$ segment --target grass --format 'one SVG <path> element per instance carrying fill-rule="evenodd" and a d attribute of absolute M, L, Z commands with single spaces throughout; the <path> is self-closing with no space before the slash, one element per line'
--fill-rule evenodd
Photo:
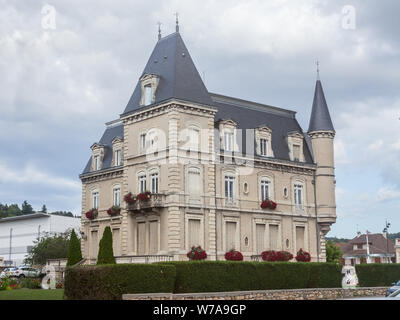
<path fill-rule="evenodd" d="M 56 289 L 50 290 L 38 289 L 34 289 L 20 288 L 22 289 L 8 290 L 0 291 L 0 300 L 63 300 L 64 289 Z"/>

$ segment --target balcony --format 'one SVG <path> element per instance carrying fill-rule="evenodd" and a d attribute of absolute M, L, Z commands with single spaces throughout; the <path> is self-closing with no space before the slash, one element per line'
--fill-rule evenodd
<path fill-rule="evenodd" d="M 127 205 L 127 210 L 131 212 L 136 214 L 140 213 L 143 214 L 151 212 L 155 213 L 159 213 L 160 209 L 165 206 L 166 195 L 164 194 L 150 194 L 148 200 L 137 200 L 132 204 Z"/>

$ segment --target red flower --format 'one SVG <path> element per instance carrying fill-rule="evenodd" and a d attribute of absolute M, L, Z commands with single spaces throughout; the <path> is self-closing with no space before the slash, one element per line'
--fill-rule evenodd
<path fill-rule="evenodd" d="M 120 210 L 121 210 L 119 206 L 113 206 L 107 210 L 108 215 L 113 216 L 119 215 L 120 214 Z"/>
<path fill-rule="evenodd" d="M 147 191 L 146 192 L 140 193 L 135 197 L 141 201 L 149 201 L 150 199 L 150 197 L 151 193 Z"/>
<path fill-rule="evenodd" d="M 301 248 L 297 253 L 296 257 L 294 258 L 299 262 L 309 262 L 311 261 L 311 257 L 310 253 L 307 252 L 302 250 Z"/>
<path fill-rule="evenodd" d="M 243 259 L 243 254 L 242 256 L 241 252 L 235 250 L 231 250 L 231 251 L 225 253 L 225 258 L 226 260 L 235 261 L 242 261 Z"/>
<path fill-rule="evenodd" d="M 85 213 L 86 217 L 87 218 L 91 220 L 96 218 L 98 215 L 98 210 L 94 208 Z"/>
<path fill-rule="evenodd" d="M 207 258 L 207 256 L 206 251 L 201 248 L 200 246 L 196 247 L 193 246 L 189 252 L 187 253 L 187 257 L 191 260 L 203 260 Z"/>
<path fill-rule="evenodd" d="M 270 251 L 266 251 L 262 252 L 262 259 L 265 261 L 273 262 L 278 261 L 288 261 L 292 259 L 294 257 L 293 256 L 290 252 L 284 251 L 280 251 L 268 250 Z"/>
<path fill-rule="evenodd" d="M 270 200 L 263 200 L 260 206 L 263 209 L 268 208 L 274 210 L 277 206 L 277 205 L 274 201 Z"/>
<path fill-rule="evenodd" d="M 133 204 L 136 200 L 133 196 L 131 192 L 130 192 L 124 196 L 124 201 L 128 204 Z"/>

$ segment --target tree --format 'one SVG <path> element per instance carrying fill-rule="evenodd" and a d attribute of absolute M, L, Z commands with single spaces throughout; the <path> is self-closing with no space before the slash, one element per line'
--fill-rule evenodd
<path fill-rule="evenodd" d="M 28 256 L 25 260 L 26 263 L 44 265 L 47 259 L 58 259 L 67 257 L 67 253 L 69 241 L 69 237 L 70 231 L 69 231 L 55 235 L 51 235 L 47 233 L 38 240 L 35 241 L 35 244 L 32 248 Z"/>
<path fill-rule="evenodd" d="M 102 239 L 100 241 L 99 245 L 99 249 L 97 261 L 97 264 L 116 264 L 113 252 L 112 234 L 111 229 L 108 225 L 104 230 Z"/>
<path fill-rule="evenodd" d="M 30 214 L 34 212 L 32 206 L 25 200 L 22 204 L 22 213 L 23 215 L 28 214 Z"/>
<path fill-rule="evenodd" d="M 81 246 L 80 241 L 77 236 L 73 228 L 72 230 L 68 246 L 67 257 L 68 258 L 67 262 L 67 266 L 71 266 L 76 264 L 77 263 L 82 260 Z"/>
<path fill-rule="evenodd" d="M 327 262 L 329 262 L 340 263 L 340 259 L 342 258 L 343 253 L 340 248 L 341 247 L 336 246 L 332 241 L 328 240 L 326 244 L 326 258 Z"/>
<path fill-rule="evenodd" d="M 47 213 L 47 208 L 45 204 L 42 206 L 41 212 L 46 213 Z"/>

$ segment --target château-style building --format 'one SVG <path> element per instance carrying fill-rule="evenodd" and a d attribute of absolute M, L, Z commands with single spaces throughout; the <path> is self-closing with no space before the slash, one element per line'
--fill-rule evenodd
<path fill-rule="evenodd" d="M 209 92 L 203 82 L 182 39 L 178 26 L 175 33 L 159 38 L 129 101 L 119 119 L 106 123 L 106 130 L 100 140 L 91 146 L 92 155 L 80 177 L 82 184 L 82 252 L 88 263 L 94 263 L 97 257 L 99 241 L 106 226 L 112 226 L 114 253 L 118 262 L 142 262 L 166 260 L 187 260 L 186 254 L 192 246 L 199 245 L 206 250 L 209 260 L 224 260 L 225 253 L 232 249 L 241 251 L 245 260 L 254 260 L 265 250 L 285 250 L 295 255 L 300 248 L 311 253 L 312 261 L 325 261 L 325 236 L 336 219 L 334 157 L 334 130 L 320 80 L 317 79 L 308 133 L 303 132 L 293 111 Z M 151 192 L 129 204 L 124 199 L 127 194 L 137 195 L 146 191 Z M 92 216 L 84 214 L 94 208 Z M 112 216 L 108 209 L 115 205 Z"/>

